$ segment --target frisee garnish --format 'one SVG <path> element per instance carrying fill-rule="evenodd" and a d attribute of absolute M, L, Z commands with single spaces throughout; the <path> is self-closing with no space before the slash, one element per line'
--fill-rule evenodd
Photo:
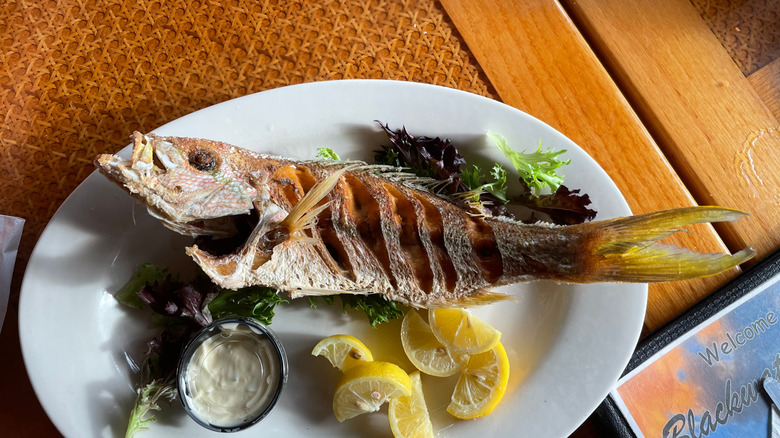
<path fill-rule="evenodd" d="M 160 401 L 165 401 L 170 402 L 175 399 L 176 393 L 176 386 L 174 380 L 164 381 L 161 378 L 150 382 L 137 390 L 137 396 L 130 414 L 125 436 L 127 438 L 132 438 L 136 432 L 148 429 L 150 424 L 157 421 L 153 414 L 149 415 L 151 411 L 161 411 Z"/>
<path fill-rule="evenodd" d="M 140 369 L 140 383 L 136 392 L 136 398 L 130 414 L 125 436 L 129 438 L 133 437 L 136 432 L 147 429 L 150 424 L 156 421 L 154 414 L 162 409 L 160 401 L 164 401 L 170 404 L 177 396 L 175 377 L 178 361 L 185 344 L 198 327 L 190 322 L 186 322 L 166 327 L 158 336 L 151 339 L 147 344 L 146 356 Z"/>
<path fill-rule="evenodd" d="M 492 182 L 487 182 L 485 177 L 479 167 L 475 165 L 463 172 L 461 176 L 463 182 L 470 190 L 478 193 L 482 191 L 492 194 L 496 198 L 505 204 L 508 202 L 507 195 L 507 174 L 505 169 L 498 164 L 494 164 L 490 172 Z M 475 201 L 479 200 L 477 195 Z"/>
<path fill-rule="evenodd" d="M 556 191 L 563 181 L 563 178 L 555 171 L 562 166 L 569 164 L 570 160 L 564 161 L 557 158 L 567 150 L 554 151 L 549 149 L 542 151 L 541 140 L 536 151 L 531 153 L 519 152 L 514 151 L 508 144 L 506 139 L 499 134 L 492 132 L 487 132 L 488 136 L 502 152 L 512 163 L 522 179 L 537 195 L 541 192 L 544 187 L 548 187 L 552 192 Z"/>
<path fill-rule="evenodd" d="M 328 147 L 322 147 L 317 149 L 316 157 L 321 159 L 328 160 L 340 160 L 339 155 L 332 149 Z"/>

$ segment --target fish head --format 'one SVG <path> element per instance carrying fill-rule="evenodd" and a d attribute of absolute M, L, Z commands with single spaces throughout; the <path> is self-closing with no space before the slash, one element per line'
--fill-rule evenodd
<path fill-rule="evenodd" d="M 107 154 L 98 156 L 95 162 L 100 172 L 145 204 L 150 214 L 175 231 L 193 236 L 208 235 L 219 237 L 230 236 L 235 232 L 231 217 L 250 213 L 258 193 L 252 182 L 247 163 L 250 152 L 215 141 L 160 136 L 135 132 L 133 136 L 133 148 L 130 160 Z"/>

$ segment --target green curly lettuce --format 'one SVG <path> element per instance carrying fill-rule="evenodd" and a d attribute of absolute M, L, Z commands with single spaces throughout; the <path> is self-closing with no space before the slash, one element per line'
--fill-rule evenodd
<path fill-rule="evenodd" d="M 317 153 L 316 157 L 321 159 L 328 160 L 340 160 L 339 156 L 333 149 L 326 147 L 322 147 L 317 149 Z"/>
<path fill-rule="evenodd" d="M 562 166 L 570 164 L 570 160 L 563 161 L 557 158 L 567 150 L 554 151 L 549 149 L 542 151 L 541 141 L 535 152 L 527 153 L 514 151 L 508 144 L 507 140 L 499 134 L 488 131 L 487 135 L 512 163 L 522 179 L 529 188 L 533 189 L 537 196 L 543 188 L 549 187 L 552 192 L 556 191 L 563 181 L 563 177 L 555 171 Z"/>
<path fill-rule="evenodd" d="M 148 415 L 152 411 L 160 411 L 161 409 L 159 402 L 164 400 L 170 403 L 175 399 L 177 389 L 175 383 L 172 379 L 167 380 L 157 379 L 150 382 L 137 390 L 137 396 L 132 410 L 131 411 L 125 436 L 127 438 L 132 438 L 137 432 L 149 429 L 149 425 L 157 420 L 153 415 Z"/>
<path fill-rule="evenodd" d="M 492 182 L 486 182 L 481 170 L 478 166 L 474 165 L 462 172 L 461 177 L 463 183 L 467 186 L 469 190 L 475 192 L 477 201 L 481 192 L 486 192 L 492 195 L 504 204 L 508 203 L 507 194 L 507 173 L 505 169 L 498 164 L 494 164 L 490 172 Z"/>

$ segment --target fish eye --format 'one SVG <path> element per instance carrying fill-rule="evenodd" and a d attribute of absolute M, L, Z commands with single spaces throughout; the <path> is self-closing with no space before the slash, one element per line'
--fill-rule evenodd
<path fill-rule="evenodd" d="M 210 171 L 214 169 L 217 163 L 215 158 L 212 153 L 206 150 L 199 150 L 192 152 L 189 156 L 189 164 L 199 171 Z"/>

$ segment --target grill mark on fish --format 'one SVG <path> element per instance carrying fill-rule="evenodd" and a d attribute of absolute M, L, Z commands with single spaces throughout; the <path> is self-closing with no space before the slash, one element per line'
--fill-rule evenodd
<path fill-rule="evenodd" d="M 303 191 L 299 187 L 296 181 L 290 178 L 275 178 L 273 182 L 279 185 L 282 197 L 285 202 L 285 206 L 289 208 L 293 206 L 304 196 Z"/>
<path fill-rule="evenodd" d="M 350 280 L 355 281 L 356 277 L 350 255 L 343 244 L 343 241 L 337 232 L 333 222 L 331 209 L 326 209 L 319 217 L 319 222 L 317 227 L 317 231 L 329 255 L 339 268 Z M 336 208 L 332 210 L 338 211 Z"/>
<path fill-rule="evenodd" d="M 348 260 L 340 247 L 332 244 L 332 240 L 328 243 L 327 238 L 332 238 L 332 231 L 324 228 L 312 231 L 312 236 L 317 243 L 312 244 L 317 248 L 320 257 L 328 267 L 333 274 L 344 276 L 351 279 L 353 278 L 351 274 L 352 270 Z"/>
<path fill-rule="evenodd" d="M 482 276 L 488 283 L 493 284 L 503 275 L 504 270 L 502 257 L 496 241 L 492 226 L 484 220 L 480 218 L 476 218 L 467 222 L 468 228 L 467 235 L 470 236 L 475 259 L 478 261 L 482 271 Z"/>
<path fill-rule="evenodd" d="M 311 171 L 308 167 L 300 166 L 294 166 L 294 174 L 299 187 L 301 188 L 305 195 L 317 182 L 317 178 L 313 175 Z"/>
<path fill-rule="evenodd" d="M 437 254 L 431 241 L 430 232 L 423 203 L 412 191 L 404 188 L 403 192 L 414 210 L 416 221 L 416 227 L 417 241 L 425 255 L 426 263 L 426 267 L 430 272 L 430 283 L 426 286 L 421 286 L 423 292 L 430 296 L 436 296 L 444 291 L 444 287 L 445 279 L 443 271 L 437 259 Z"/>
<path fill-rule="evenodd" d="M 397 283 L 391 269 L 391 264 L 385 241 L 385 237 L 382 231 L 381 206 L 376 196 L 382 197 L 381 193 L 375 195 L 365 183 L 353 175 L 344 175 L 344 181 L 350 192 L 354 203 L 351 218 L 355 223 L 359 238 L 369 250 L 378 262 L 378 267 L 382 270 L 385 277 L 393 288 L 397 288 Z"/>
<path fill-rule="evenodd" d="M 423 238 L 423 242 L 430 241 L 429 259 L 434 263 L 430 264 L 435 267 L 434 274 L 439 275 L 443 280 L 443 289 L 446 291 L 454 291 L 457 281 L 458 275 L 448 252 L 444 240 L 444 226 L 441 213 L 438 208 L 431 203 L 427 198 L 415 192 L 414 197 L 421 205 L 423 212 L 422 219 L 424 223 L 420 228 Z"/>
<path fill-rule="evenodd" d="M 393 186 L 385 184 L 385 188 L 393 201 L 394 211 L 394 219 L 398 226 L 400 249 L 404 262 L 409 264 L 413 275 L 412 280 L 416 281 L 419 289 L 424 293 L 429 293 L 433 280 L 433 273 L 427 252 L 418 231 L 419 225 L 416 209 L 410 200 L 409 194 Z"/>
<path fill-rule="evenodd" d="M 419 293 L 419 288 L 414 280 L 412 269 L 408 260 L 403 256 L 403 250 L 401 244 L 401 225 L 396 215 L 396 200 L 390 193 L 391 186 L 383 181 L 376 184 L 372 184 L 368 185 L 369 190 L 373 197 L 377 200 L 379 208 L 381 231 L 384 239 L 386 250 L 386 254 L 392 254 L 395 256 L 389 259 L 389 265 L 393 283 L 397 288 L 412 291 Z"/>
<path fill-rule="evenodd" d="M 468 223 L 470 217 L 455 213 L 455 209 L 447 208 L 445 203 L 436 206 L 441 214 L 444 232 L 444 242 L 446 250 L 450 257 L 457 274 L 456 286 L 452 291 L 459 296 L 467 290 L 484 288 L 487 284 L 482 275 L 482 270 L 478 262 L 474 257 L 474 250 L 471 240 L 464 230 L 468 229 Z"/>
<path fill-rule="evenodd" d="M 347 182 L 348 178 L 343 182 L 337 185 L 333 191 L 332 198 L 339 200 L 330 208 L 332 229 L 341 243 L 350 262 L 352 271 L 348 275 L 358 286 L 370 289 L 374 287 L 389 287 L 389 280 L 384 270 L 376 268 L 381 264 L 366 242 L 361 238 L 357 229 L 356 209 L 354 195 Z"/>

